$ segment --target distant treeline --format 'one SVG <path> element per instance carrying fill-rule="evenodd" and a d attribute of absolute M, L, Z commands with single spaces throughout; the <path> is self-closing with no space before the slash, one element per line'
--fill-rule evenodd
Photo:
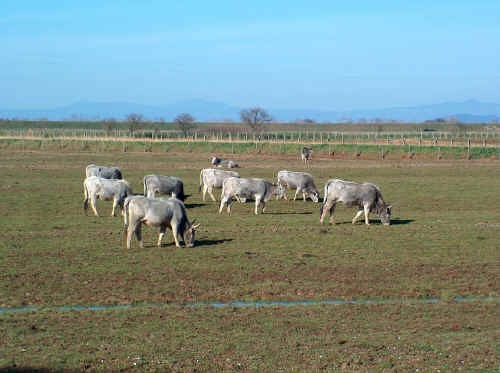
<path fill-rule="evenodd" d="M 354 123 L 288 123 L 279 123 L 275 122 L 267 123 L 263 126 L 262 132 L 303 131 L 328 132 L 409 132 L 431 131 L 454 132 L 460 132 L 490 130 L 498 130 L 499 126 L 493 123 L 464 124 L 460 123 L 445 123 L 436 121 L 421 123 Z M 131 129 L 131 123 L 126 121 L 39 121 L 17 120 L 0 120 L 0 129 L 90 129 L 111 131 L 116 130 L 127 130 Z M 195 130 L 200 133 L 217 131 L 230 132 L 253 132 L 244 123 L 236 122 L 195 122 Z M 160 122 L 145 121 L 138 123 L 133 123 L 133 131 L 142 130 L 148 131 L 161 130 L 178 130 L 177 124 L 170 122 Z"/>

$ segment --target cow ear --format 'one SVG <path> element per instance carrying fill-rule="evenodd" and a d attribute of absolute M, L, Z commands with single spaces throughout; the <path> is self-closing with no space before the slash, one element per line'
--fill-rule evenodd
<path fill-rule="evenodd" d="M 390 206 L 387 206 L 387 211 L 390 213 L 392 209 L 392 205 L 388 205 Z"/>

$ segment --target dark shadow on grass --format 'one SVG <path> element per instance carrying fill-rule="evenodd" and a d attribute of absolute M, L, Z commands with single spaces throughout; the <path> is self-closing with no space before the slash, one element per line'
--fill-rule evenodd
<path fill-rule="evenodd" d="M 390 225 L 402 225 L 409 224 L 415 221 L 416 220 L 408 219 L 395 219 L 393 220 L 391 219 Z M 352 221 L 336 221 L 332 224 L 335 225 L 345 225 L 347 224 L 352 225 Z M 374 220 L 370 219 L 370 225 L 383 225 L 381 221 L 379 220 Z M 365 225 L 364 220 L 359 220 L 353 225 Z M 327 222 L 326 218 L 325 220 L 325 224 Z"/>
<path fill-rule="evenodd" d="M 201 239 L 203 240 L 195 240 L 195 244 L 194 248 L 196 248 L 200 246 L 210 246 L 225 243 L 223 242 L 228 242 L 234 240 L 232 239 L 208 240 L 205 240 Z M 172 248 L 176 248 L 175 243 L 175 242 L 171 241 L 173 242 L 162 242 L 161 246 L 159 247 L 155 244 L 147 245 L 146 243 L 144 246 L 145 250 L 147 248 L 156 249 L 167 248 L 171 247 Z M 190 248 L 185 246 L 181 240 L 180 242 L 182 250 L 183 249 L 192 249 Z"/>
<path fill-rule="evenodd" d="M 392 220 L 391 218 L 391 225 L 402 225 L 409 224 L 415 221 L 414 219 L 396 219 Z"/>
<path fill-rule="evenodd" d="M 313 213 L 311 212 L 298 212 L 292 211 L 290 212 L 265 212 L 264 215 L 309 215 Z"/>
<path fill-rule="evenodd" d="M 206 204 L 204 203 L 184 203 L 185 207 L 189 209 L 194 208 L 206 206 Z"/>
<path fill-rule="evenodd" d="M 208 240 L 196 240 L 195 244 L 195 248 L 201 246 L 209 246 L 221 244 L 223 243 L 232 241 L 233 239 L 229 238 L 231 239 Z"/>
<path fill-rule="evenodd" d="M 8 367 L 0 368 L 0 373 L 29 373 L 27 372 L 34 373 L 56 373 L 71 372 L 75 372 L 78 370 L 71 370 L 65 369 L 65 370 L 49 368 L 39 368 L 23 367 L 19 367 L 15 366 L 17 367 Z"/>

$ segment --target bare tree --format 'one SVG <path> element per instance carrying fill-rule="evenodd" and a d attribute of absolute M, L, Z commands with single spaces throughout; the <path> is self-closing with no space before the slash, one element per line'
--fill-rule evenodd
<path fill-rule="evenodd" d="M 174 123 L 176 123 L 178 127 L 183 133 L 186 138 L 192 130 L 196 128 L 195 118 L 191 115 L 187 113 L 183 113 L 178 115 L 174 118 Z"/>
<path fill-rule="evenodd" d="M 144 118 L 142 114 L 132 113 L 126 117 L 126 118 L 128 125 L 129 135 L 132 137 L 134 134 L 134 132 L 142 127 L 142 122 Z"/>
<path fill-rule="evenodd" d="M 115 128 L 116 123 L 116 119 L 112 118 L 107 118 L 103 120 L 103 127 L 106 131 L 106 134 L 109 136 Z"/>
<path fill-rule="evenodd" d="M 262 130 L 264 123 L 272 121 L 272 118 L 265 109 L 258 107 L 253 107 L 253 108 L 242 110 L 240 111 L 240 115 L 241 121 L 250 127 L 253 132 L 257 132 Z"/>

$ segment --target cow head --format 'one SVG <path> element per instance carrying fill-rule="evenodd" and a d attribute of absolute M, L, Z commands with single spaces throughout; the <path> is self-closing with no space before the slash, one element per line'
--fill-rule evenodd
<path fill-rule="evenodd" d="M 274 187 L 273 194 L 277 196 L 277 199 L 280 199 L 284 197 L 286 191 L 284 186 L 280 184 L 273 184 L 273 189 Z"/>
<path fill-rule="evenodd" d="M 193 225 L 192 223 L 184 232 L 183 234 L 183 238 L 184 242 L 187 247 L 192 247 L 194 246 L 195 238 L 195 233 L 198 228 L 199 228 L 200 224 Z"/>
<path fill-rule="evenodd" d="M 379 210 L 378 214 L 380 218 L 382 223 L 385 225 L 390 225 L 390 219 L 392 206 L 388 206 L 384 204 Z"/>
<path fill-rule="evenodd" d="M 309 197 L 313 202 L 318 203 L 319 201 L 319 192 L 317 191 L 312 191 L 314 192 L 310 192 L 308 196 L 309 196 Z"/>

